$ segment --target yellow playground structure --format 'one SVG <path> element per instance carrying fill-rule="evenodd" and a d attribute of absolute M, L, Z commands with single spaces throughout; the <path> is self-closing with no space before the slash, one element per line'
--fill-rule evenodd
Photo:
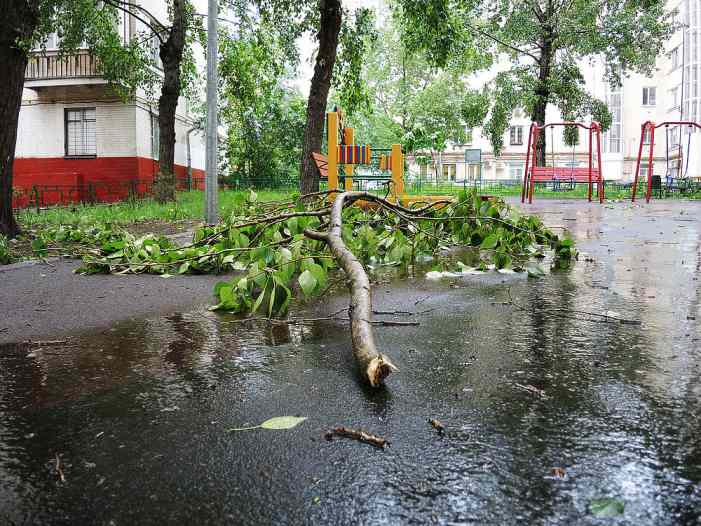
<path fill-rule="evenodd" d="M 374 150 L 380 152 L 378 161 L 373 164 L 373 150 L 371 145 L 355 144 L 354 128 L 343 127 L 343 113 L 337 109 L 327 113 L 327 156 L 315 152 L 313 156 L 321 177 L 327 181 L 328 190 L 339 190 L 352 191 L 354 181 L 375 181 L 389 185 L 388 192 L 389 199 L 405 206 L 420 202 L 428 202 L 447 199 L 440 196 L 406 196 L 404 186 L 404 177 L 405 157 L 400 144 L 393 144 L 389 150 Z M 363 165 L 377 168 L 373 174 L 355 174 L 354 167 Z M 342 172 L 338 171 L 342 167 Z"/>

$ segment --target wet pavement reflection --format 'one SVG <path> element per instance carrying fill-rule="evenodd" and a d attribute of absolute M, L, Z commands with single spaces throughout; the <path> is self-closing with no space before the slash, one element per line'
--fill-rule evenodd
<path fill-rule="evenodd" d="M 701 524 L 701 333 L 697 319 L 701 314 L 701 203 L 664 202 L 642 207 L 544 202 L 533 207 L 550 225 L 571 230 L 582 254 L 571 270 L 552 272 L 542 279 L 499 273 L 432 282 L 420 278 L 379 284 L 374 293 L 376 309 L 414 311 L 419 327 L 377 327 L 377 342 L 401 367 L 384 391 L 372 391 L 357 381 L 345 324 L 331 320 L 297 326 L 246 324 L 229 315 L 197 310 L 117 325 L 110 330 L 57 337 L 53 340 L 0 346 L 0 524 L 563 524 L 600 524 L 589 508 L 594 499 L 613 498 L 625 505 L 623 514 L 607 521 L 619 524 Z M 385 452 L 349 440 L 324 441 L 323 433 L 337 424 L 367 429 L 391 441 Z M 226 433 L 227 428 L 254 425 L 277 415 L 302 415 L 309 418 L 293 430 Z M 302 316 L 320 317 L 345 306 L 341 295 L 303 308 Z M 583 312 L 607 315 L 637 323 L 604 322 Z M 447 427 L 441 436 L 427 423 L 432 417 Z M 551 475 L 553 468 L 562 468 L 565 477 Z"/>

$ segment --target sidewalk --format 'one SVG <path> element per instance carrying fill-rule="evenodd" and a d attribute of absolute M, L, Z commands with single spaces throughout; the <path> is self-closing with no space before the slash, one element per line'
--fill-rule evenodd
<path fill-rule="evenodd" d="M 28 339 L 55 338 L 73 331 L 94 328 L 106 328 L 118 321 L 134 318 L 167 313 L 202 305 L 211 305 L 214 300 L 212 293 L 215 284 L 227 277 L 214 275 L 161 277 L 153 275 L 131 275 L 127 276 L 101 275 L 82 276 L 72 272 L 81 264 L 78 260 L 54 259 L 48 263 L 39 261 L 24 262 L 0 267 L 0 344 L 23 341 Z"/>

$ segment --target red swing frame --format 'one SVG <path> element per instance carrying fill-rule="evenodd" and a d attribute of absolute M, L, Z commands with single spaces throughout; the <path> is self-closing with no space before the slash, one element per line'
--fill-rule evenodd
<path fill-rule="evenodd" d="M 648 167 L 647 188 L 645 197 L 646 203 L 650 203 L 652 188 L 652 179 L 654 163 L 653 161 L 654 155 L 655 130 L 663 126 L 692 126 L 701 129 L 701 125 L 692 121 L 666 121 L 656 125 L 653 121 L 647 121 L 641 125 L 641 133 L 639 149 L 636 164 L 636 168 L 632 191 L 632 202 L 636 202 L 636 195 L 643 149 L 644 143 L 645 133 L 648 128 L 650 129 L 650 142 L 648 146 L 649 150 L 648 155 Z"/>
<path fill-rule="evenodd" d="M 604 203 L 604 184 L 602 175 L 601 154 L 601 127 L 597 122 L 593 122 L 588 126 L 584 124 L 575 122 L 561 122 L 539 125 L 533 121 L 530 127 L 524 176 L 522 185 L 521 202 L 524 203 L 527 195 L 529 204 L 532 204 L 535 182 L 569 181 L 575 183 L 588 182 L 588 201 L 592 202 L 593 184 L 596 181 L 600 203 Z M 538 136 L 548 128 L 553 128 L 557 126 L 575 126 L 589 131 L 589 149 L 588 156 L 589 164 L 588 168 L 536 166 L 536 147 Z M 596 167 L 594 166 L 593 153 L 593 140 L 596 136 Z"/>

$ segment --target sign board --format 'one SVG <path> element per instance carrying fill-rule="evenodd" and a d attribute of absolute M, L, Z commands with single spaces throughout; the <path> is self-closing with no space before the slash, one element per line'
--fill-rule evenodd
<path fill-rule="evenodd" d="M 465 162 L 468 164 L 481 164 L 481 149 L 465 149 Z"/>

